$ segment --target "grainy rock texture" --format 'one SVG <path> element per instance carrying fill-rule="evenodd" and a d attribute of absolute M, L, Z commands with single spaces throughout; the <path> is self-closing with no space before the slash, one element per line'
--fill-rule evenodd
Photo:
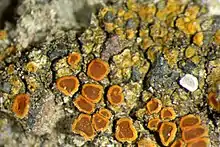
<path fill-rule="evenodd" d="M 102 147 L 111 146 L 140 146 L 145 143 L 154 146 L 170 146 L 181 139 L 185 147 L 190 141 L 183 137 L 187 129 L 183 129 L 183 117 L 194 116 L 198 121 L 197 125 L 193 124 L 189 127 L 194 129 L 198 126 L 206 132 L 197 137 L 201 139 L 205 137 L 205 146 L 220 147 L 220 22 L 219 11 L 220 3 L 216 0 L 198 0 L 194 1 L 188 0 L 147 0 L 20 0 L 0 0 L 0 146 L 13 147 L 33 146 L 58 147 L 83 146 L 98 146 Z M 26 99 L 21 98 L 15 101 L 16 96 L 26 94 Z M 22 119 L 15 116 L 18 113 L 24 115 Z M 164 134 L 170 139 L 164 140 Z M 152 120 L 157 120 L 151 127 Z M 85 84 L 91 85 L 85 89 Z M 111 90 L 113 86 L 118 88 Z M 77 104 L 76 100 L 81 100 Z"/>

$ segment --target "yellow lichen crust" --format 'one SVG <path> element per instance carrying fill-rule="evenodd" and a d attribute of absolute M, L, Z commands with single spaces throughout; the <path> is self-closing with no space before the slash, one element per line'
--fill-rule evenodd
<path fill-rule="evenodd" d="M 210 139 L 208 138 L 199 138 L 196 140 L 192 141 L 187 144 L 187 147 L 209 147 L 210 145 Z"/>
<path fill-rule="evenodd" d="M 217 30 L 214 36 L 214 42 L 218 45 L 220 45 L 220 29 L 218 30 Z"/>
<path fill-rule="evenodd" d="M 208 97 L 208 103 L 211 108 L 216 111 L 220 112 L 220 100 L 217 99 L 217 93 L 215 92 L 209 92 Z"/>
<path fill-rule="evenodd" d="M 198 46 L 202 46 L 203 44 L 203 39 L 204 37 L 202 32 L 198 32 L 198 34 L 197 32 L 193 38 L 193 43 L 197 45 Z"/>
<path fill-rule="evenodd" d="M 185 145 L 182 139 L 177 139 L 179 140 L 175 140 L 172 144 L 171 147 L 184 147 Z"/>
<path fill-rule="evenodd" d="M 148 138 L 142 138 L 142 139 L 138 141 L 138 144 L 137 142 L 138 147 L 157 147 L 156 143 L 150 139 Z"/>

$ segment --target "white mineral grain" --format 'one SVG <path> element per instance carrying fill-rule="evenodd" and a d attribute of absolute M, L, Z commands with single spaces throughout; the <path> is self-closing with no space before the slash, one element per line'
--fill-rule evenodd
<path fill-rule="evenodd" d="M 196 77 L 190 74 L 186 74 L 184 77 L 183 76 L 179 82 L 181 86 L 190 91 L 193 92 L 198 89 L 198 81 Z"/>

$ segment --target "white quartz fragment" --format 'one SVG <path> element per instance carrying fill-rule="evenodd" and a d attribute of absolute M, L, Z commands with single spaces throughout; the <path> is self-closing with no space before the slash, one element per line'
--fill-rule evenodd
<path fill-rule="evenodd" d="M 195 92 L 193 91 L 197 90 L 198 86 L 198 81 L 196 77 L 190 74 L 186 74 L 184 77 L 183 76 L 179 82 L 181 86 L 192 92 Z"/>

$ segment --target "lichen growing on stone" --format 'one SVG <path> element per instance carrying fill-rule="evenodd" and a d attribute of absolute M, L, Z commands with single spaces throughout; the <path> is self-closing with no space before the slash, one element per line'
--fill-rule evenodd
<path fill-rule="evenodd" d="M 67 61 L 69 65 L 73 68 L 75 68 L 80 61 L 81 59 L 81 55 L 78 53 L 74 52 L 70 54 L 69 53 Z"/>
<path fill-rule="evenodd" d="M 160 115 L 162 120 L 172 120 L 176 118 L 176 113 L 174 109 L 172 108 L 174 107 L 165 107 L 161 110 Z"/>
<path fill-rule="evenodd" d="M 30 98 L 28 94 L 18 94 L 15 98 L 13 103 L 12 110 L 16 115 L 17 117 L 22 119 L 22 118 L 26 117 L 29 111 L 30 103 Z"/>
<path fill-rule="evenodd" d="M 171 141 L 172 143 L 174 139 L 175 139 L 177 131 L 177 127 L 175 123 L 171 122 L 169 122 L 165 121 L 164 123 L 163 121 L 159 129 L 159 134 L 161 142 L 164 146 L 167 146 L 171 144 Z"/>
<path fill-rule="evenodd" d="M 183 116 L 180 121 L 180 128 L 183 129 L 196 126 L 199 125 L 200 125 L 201 122 L 200 117 L 190 114 L 189 115 Z"/>
<path fill-rule="evenodd" d="M 105 108 L 101 108 L 98 113 L 104 117 L 108 119 L 109 119 L 113 116 L 112 115 L 111 111 Z"/>
<path fill-rule="evenodd" d="M 102 99 L 103 95 L 103 87 L 101 85 L 97 84 L 84 84 L 82 88 L 82 94 L 85 98 L 93 103 L 97 103 Z"/>
<path fill-rule="evenodd" d="M 58 79 L 57 78 L 56 84 L 58 89 L 64 94 L 68 96 L 72 96 L 77 90 L 78 92 L 79 82 L 79 81 L 77 77 L 73 76 L 64 76 L 62 77 Z"/>
<path fill-rule="evenodd" d="M 158 113 L 159 113 L 162 107 L 162 103 L 159 99 L 155 98 L 152 98 L 149 102 L 148 101 L 146 105 L 147 113 L 151 114 Z"/>
<path fill-rule="evenodd" d="M 149 120 L 147 125 L 148 129 L 150 129 L 152 131 L 157 131 L 161 122 L 162 121 L 158 118 L 153 118 Z"/>
<path fill-rule="evenodd" d="M 72 125 L 72 131 L 83 136 L 85 139 L 86 140 L 92 140 L 95 136 L 96 134 L 94 129 L 92 125 L 92 123 L 91 116 L 90 116 L 86 114 L 80 114 L 76 120 L 75 119 Z"/>
<path fill-rule="evenodd" d="M 110 103 L 110 104 L 114 105 L 118 105 L 122 103 L 123 103 L 124 99 L 124 94 L 122 92 L 122 88 L 120 86 L 116 85 L 112 85 L 108 90 L 107 94 L 107 98 Z"/>
<path fill-rule="evenodd" d="M 26 143 L 27 142 L 42 146 L 134 146 L 143 147 L 147 145 L 152 147 L 161 146 L 181 147 L 210 146 L 217 147 L 219 143 L 220 111 L 219 82 L 220 68 L 220 41 L 219 36 L 220 32 L 219 17 L 210 15 L 214 9 L 208 9 L 210 4 L 200 0 L 193 1 L 185 0 L 152 0 L 148 1 L 138 0 L 113 0 L 99 4 L 100 1 L 54 0 L 23 0 L 15 11 L 17 15 L 15 25 L 8 22 L 0 32 L 0 104 L 1 112 L 0 130 L 3 130 L 3 136 L 0 140 L 6 146 L 21 146 L 34 146 Z M 11 116 L 11 109 L 16 101 L 15 97 L 22 93 L 28 93 L 31 103 L 29 107 L 28 115 L 22 115 L 22 119 L 16 119 L 17 114 Z M 12 127 L 8 129 L 10 120 L 14 120 L 16 125 L 21 125 L 19 132 Z M 21 102 L 22 106 L 19 110 L 26 108 Z M 9 137 L 4 138 L 8 131 Z M 79 9 L 75 8 L 82 4 Z"/>
<path fill-rule="evenodd" d="M 118 141 L 123 142 L 131 142 L 137 139 L 138 135 L 137 137 L 137 132 L 134 126 L 133 127 L 133 123 L 131 119 L 127 118 L 122 118 L 118 120 L 116 126 L 117 124 L 116 129 L 116 131 L 115 136 Z"/>
<path fill-rule="evenodd" d="M 88 76 L 97 81 L 103 80 L 108 74 L 109 72 L 109 67 L 108 63 L 107 63 L 104 61 L 100 59 L 95 59 L 91 61 L 88 66 L 87 73 Z"/>
<path fill-rule="evenodd" d="M 92 114 L 90 113 L 94 112 L 95 108 L 95 104 L 94 104 L 91 102 L 87 100 L 82 96 L 80 95 L 76 98 L 75 98 L 74 102 L 73 102 L 75 106 L 79 109 L 79 111 L 89 114 Z"/>
<path fill-rule="evenodd" d="M 208 136 L 208 132 L 207 128 L 206 128 L 202 126 L 195 126 L 190 128 L 189 128 L 182 131 L 182 137 L 184 141 L 188 143 L 189 142 L 197 139 L 202 137 L 206 137 Z"/>
<path fill-rule="evenodd" d="M 102 131 L 102 132 L 106 130 L 107 129 L 109 125 L 109 121 L 108 118 L 106 118 L 101 115 L 97 113 L 98 114 L 94 114 L 92 118 L 92 123 L 96 131 Z"/>

